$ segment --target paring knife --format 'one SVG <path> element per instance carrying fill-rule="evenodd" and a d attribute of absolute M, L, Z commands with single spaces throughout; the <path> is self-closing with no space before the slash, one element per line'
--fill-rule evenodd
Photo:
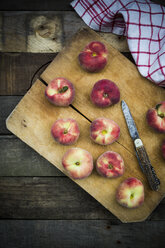
<path fill-rule="evenodd" d="M 130 135 L 133 140 L 137 157 L 138 161 L 143 173 L 146 175 L 148 182 L 152 190 L 156 191 L 158 190 L 160 185 L 160 181 L 156 174 L 154 169 L 153 166 L 152 166 L 147 153 L 141 139 L 140 138 L 134 121 L 130 111 L 125 101 L 122 101 L 122 110 L 127 124 Z"/>

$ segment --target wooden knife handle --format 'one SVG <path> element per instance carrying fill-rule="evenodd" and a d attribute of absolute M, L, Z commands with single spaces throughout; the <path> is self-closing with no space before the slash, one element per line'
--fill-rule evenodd
<path fill-rule="evenodd" d="M 150 186 L 152 190 L 156 191 L 158 190 L 160 185 L 160 181 L 156 174 L 154 169 L 149 159 L 148 155 L 142 142 L 140 139 L 138 139 L 134 141 L 135 146 L 138 159 L 139 162 L 143 172 L 146 176 Z"/>

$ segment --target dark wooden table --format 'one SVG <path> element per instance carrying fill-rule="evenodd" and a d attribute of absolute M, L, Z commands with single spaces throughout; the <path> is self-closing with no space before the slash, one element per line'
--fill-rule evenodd
<path fill-rule="evenodd" d="M 6 129 L 5 122 L 6 118 L 34 82 L 38 75 L 42 72 L 55 56 L 62 48 L 67 40 L 81 27 L 85 25 L 69 5 L 70 0 L 28 1 L 17 0 L 17 2 L 7 0 L 1 2 L 0 23 L 0 247 L 5 248 L 22 248 L 37 247 L 41 248 L 52 247 L 80 247 L 84 248 L 88 247 L 92 248 L 97 247 L 135 247 L 156 248 L 165 247 L 165 201 L 164 199 L 145 222 L 125 224 L 122 223 L 94 199 L 33 150 Z M 110 34 L 100 34 L 127 57 L 132 60 L 125 38 Z"/>

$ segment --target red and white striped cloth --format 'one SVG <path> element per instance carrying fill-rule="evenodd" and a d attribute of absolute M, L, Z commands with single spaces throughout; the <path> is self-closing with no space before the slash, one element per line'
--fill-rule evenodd
<path fill-rule="evenodd" d="M 75 10 L 88 26 L 97 31 L 110 32 L 120 35 L 123 35 L 127 37 L 128 45 L 139 71 L 142 75 L 155 83 L 160 86 L 165 87 L 165 7 L 154 3 L 148 0 L 79 0 L 75 0 L 70 3 Z"/>

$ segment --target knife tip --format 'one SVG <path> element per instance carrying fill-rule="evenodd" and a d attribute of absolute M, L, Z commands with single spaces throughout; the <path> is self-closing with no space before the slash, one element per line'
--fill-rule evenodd
<path fill-rule="evenodd" d="M 125 101 L 123 100 L 121 100 L 121 105 L 124 105 L 125 103 Z"/>

